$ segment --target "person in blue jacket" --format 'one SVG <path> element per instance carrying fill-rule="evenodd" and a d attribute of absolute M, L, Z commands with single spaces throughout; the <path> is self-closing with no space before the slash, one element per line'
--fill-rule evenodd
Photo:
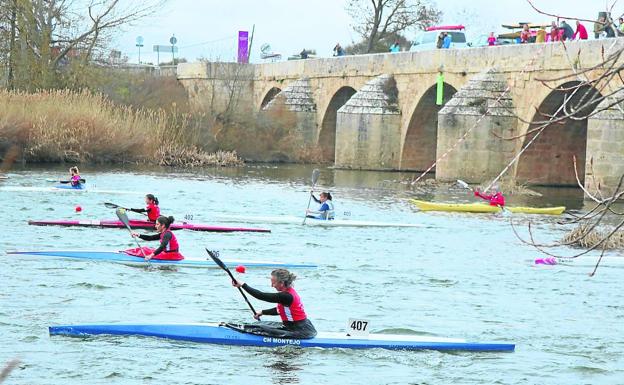
<path fill-rule="evenodd" d="M 328 192 L 323 192 L 320 194 L 318 200 L 314 195 L 312 191 L 310 193 L 315 202 L 320 204 L 319 210 L 313 210 L 307 209 L 306 212 L 307 217 L 310 218 L 328 220 L 334 219 L 334 207 L 331 194 Z"/>

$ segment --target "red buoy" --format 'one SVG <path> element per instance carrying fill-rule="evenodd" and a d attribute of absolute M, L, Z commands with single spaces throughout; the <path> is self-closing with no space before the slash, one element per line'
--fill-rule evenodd
<path fill-rule="evenodd" d="M 238 265 L 235 270 L 236 270 L 236 272 L 244 274 L 246 271 L 246 270 L 245 266 L 241 265 Z"/>
<path fill-rule="evenodd" d="M 82 207 L 79 205 L 78 204 L 75 208 L 76 213 L 77 212 L 81 212 L 82 211 Z"/>

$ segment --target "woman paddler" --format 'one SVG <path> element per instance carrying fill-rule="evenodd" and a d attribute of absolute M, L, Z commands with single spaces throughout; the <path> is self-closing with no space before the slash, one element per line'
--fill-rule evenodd
<path fill-rule="evenodd" d="M 133 212 L 140 213 L 147 213 L 148 221 L 155 222 L 160 216 L 159 200 L 152 194 L 146 194 L 145 199 L 146 209 L 138 209 L 130 208 L 129 210 Z"/>
<path fill-rule="evenodd" d="M 312 191 L 310 193 L 313 200 L 321 205 L 318 210 L 313 210 L 307 209 L 306 212 L 307 217 L 310 218 L 328 220 L 334 219 L 334 207 L 331 194 L 328 192 L 323 192 L 320 194 L 318 200 L 314 195 Z"/>
<path fill-rule="evenodd" d="M 491 206 L 496 206 L 502 208 L 505 206 L 505 199 L 501 192 L 500 193 L 499 187 L 495 185 L 492 189 L 493 189 L 494 193 L 492 194 L 485 194 L 481 192 L 477 189 L 474 190 L 474 195 L 488 201 Z"/>
<path fill-rule="evenodd" d="M 81 182 L 81 176 L 80 176 L 78 168 L 75 166 L 69 169 L 70 174 L 70 178 L 69 183 L 73 186 L 79 186 Z"/>
<path fill-rule="evenodd" d="M 144 257 L 147 260 L 153 259 L 158 260 L 183 260 L 184 258 L 179 252 L 179 245 L 176 237 L 169 228 L 174 221 L 173 217 L 159 216 L 155 223 L 155 228 L 158 234 L 150 234 L 152 235 L 144 234 L 132 233 L 132 236 L 148 241 L 160 240 L 160 246 Z"/>
<path fill-rule="evenodd" d="M 279 315 L 283 323 L 273 322 L 267 322 L 249 325 L 245 325 L 245 329 L 252 329 L 251 333 L 277 337 L 303 339 L 313 338 L 317 333 L 313 325 L 306 315 L 302 301 L 292 285 L 297 276 L 284 269 L 277 269 L 272 271 L 271 276 L 271 286 L 276 289 L 277 293 L 266 293 L 253 288 L 241 281 L 234 280 L 232 283 L 234 287 L 241 287 L 251 295 L 257 299 L 268 302 L 278 304 L 273 308 L 260 311 L 255 314 L 254 318 L 258 320 L 264 315 Z"/>

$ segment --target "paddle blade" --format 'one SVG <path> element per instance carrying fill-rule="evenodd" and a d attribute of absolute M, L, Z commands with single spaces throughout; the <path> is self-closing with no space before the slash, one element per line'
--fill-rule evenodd
<path fill-rule="evenodd" d="M 206 248 L 207 253 L 208 253 L 211 258 L 218 266 L 224 270 L 229 271 L 229 270 L 227 267 L 220 259 L 216 254 L 216 253 Z"/>
<path fill-rule="evenodd" d="M 117 205 L 109 202 L 106 202 L 104 203 L 105 207 L 112 209 L 116 209 L 120 207 L 120 206 Z"/>
<path fill-rule="evenodd" d="M 320 174 L 320 170 L 318 169 L 314 169 L 312 173 L 311 182 L 312 180 L 312 185 L 315 185 L 317 182 Z"/>
<path fill-rule="evenodd" d="M 470 187 L 465 181 L 457 179 L 457 184 L 463 188 L 467 189 L 471 189 Z"/>
<path fill-rule="evenodd" d="M 115 212 L 120 221 L 129 229 L 130 229 L 129 221 L 128 217 L 124 208 L 118 207 Z"/>

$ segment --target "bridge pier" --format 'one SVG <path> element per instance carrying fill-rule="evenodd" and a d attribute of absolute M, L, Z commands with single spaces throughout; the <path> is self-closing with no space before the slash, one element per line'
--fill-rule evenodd
<path fill-rule="evenodd" d="M 496 177 L 515 155 L 516 140 L 504 140 L 517 134 L 517 119 L 505 78 L 491 69 L 470 79 L 439 112 L 438 129 L 436 179 L 443 181 L 449 181 L 460 179 L 470 183 L 479 183 Z"/>
<path fill-rule="evenodd" d="M 341 168 L 348 168 L 378 170 L 395 170 L 399 168 L 400 154 L 400 126 L 401 122 L 398 104 L 398 92 L 395 79 L 391 75 L 383 74 L 368 82 L 338 110 L 336 129 L 335 166 Z"/>

